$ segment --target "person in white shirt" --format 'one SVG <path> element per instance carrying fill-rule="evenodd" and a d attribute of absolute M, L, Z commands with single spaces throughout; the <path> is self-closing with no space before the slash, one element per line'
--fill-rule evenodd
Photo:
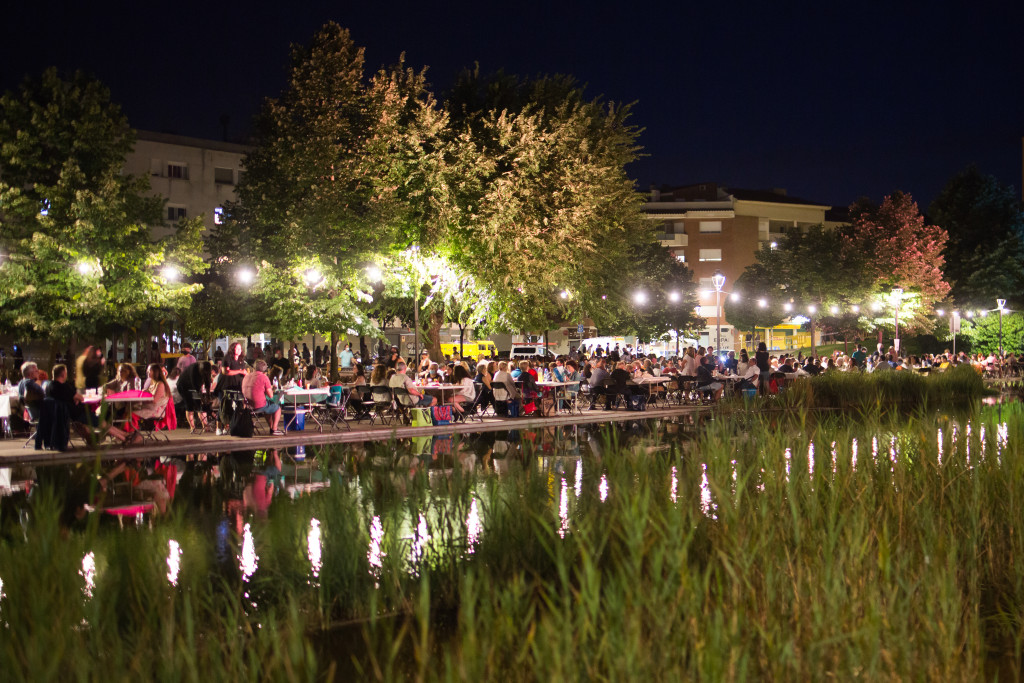
<path fill-rule="evenodd" d="M 466 412 L 462 405 L 468 403 L 472 404 L 476 397 L 476 392 L 474 383 L 467 370 L 461 364 L 456 366 L 452 374 L 452 383 L 460 386 L 460 388 L 452 397 L 452 405 L 454 409 L 460 413 Z"/>
<path fill-rule="evenodd" d="M 748 363 L 745 370 L 736 386 L 737 393 L 749 387 L 755 389 L 759 386 L 760 370 L 756 363 Z"/>

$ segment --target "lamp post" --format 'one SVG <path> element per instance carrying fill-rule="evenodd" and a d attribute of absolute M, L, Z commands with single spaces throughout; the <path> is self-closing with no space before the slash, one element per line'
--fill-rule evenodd
<path fill-rule="evenodd" d="M 1002 363 L 1003 354 L 1002 333 L 1002 320 L 1004 308 L 1006 303 L 1006 299 L 996 299 L 999 316 L 999 353 L 1000 363 Z"/>
<path fill-rule="evenodd" d="M 899 319 L 899 309 L 903 292 L 903 288 L 897 287 L 891 290 L 896 302 L 895 307 L 895 333 L 894 346 L 897 353 L 898 354 L 900 350 Z"/>
<path fill-rule="evenodd" d="M 678 359 L 680 349 L 679 336 L 679 332 L 678 328 L 673 330 L 675 335 L 675 342 L 676 350 L 675 355 Z M 680 301 L 680 296 L 678 292 L 674 291 L 670 293 L 669 298 L 672 303 L 676 304 Z"/>
<path fill-rule="evenodd" d="M 719 270 L 716 270 L 712 277 L 712 282 L 716 291 L 716 312 L 717 334 L 716 350 L 720 355 L 721 351 L 721 319 L 722 315 L 721 308 L 721 292 L 726 280 L 726 276 Z"/>

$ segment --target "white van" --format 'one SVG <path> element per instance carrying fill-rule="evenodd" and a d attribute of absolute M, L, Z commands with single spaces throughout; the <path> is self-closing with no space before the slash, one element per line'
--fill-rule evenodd
<path fill-rule="evenodd" d="M 510 360 L 531 359 L 537 356 L 550 357 L 555 356 L 542 344 L 512 344 L 509 356 Z"/>

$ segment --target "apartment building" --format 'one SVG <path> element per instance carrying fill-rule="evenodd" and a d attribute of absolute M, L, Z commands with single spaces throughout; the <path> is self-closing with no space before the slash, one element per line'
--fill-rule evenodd
<path fill-rule="evenodd" d="M 237 200 L 235 190 L 244 173 L 243 158 L 252 148 L 246 145 L 138 130 L 135 148 L 126 160 L 125 171 L 132 174 L 149 176 L 153 194 L 165 198 L 164 219 L 167 226 L 154 226 L 154 237 L 162 237 L 170 233 L 177 221 L 203 214 L 205 228 L 209 230 L 222 220 L 224 203 Z"/>
<path fill-rule="evenodd" d="M 652 189 L 644 210 L 647 216 L 661 225 L 661 243 L 692 270 L 699 290 L 699 315 L 707 319 L 707 326 L 700 336 L 701 345 L 716 343 L 719 312 L 716 293 L 712 280 L 713 274 L 719 270 L 727 277 L 722 292 L 722 304 L 733 289 L 733 285 L 746 267 L 754 263 L 757 250 L 764 244 L 773 244 L 790 231 L 804 231 L 812 226 L 826 223 L 826 214 L 832 207 L 821 203 L 789 196 L 783 189 L 753 190 L 726 187 L 710 182 L 680 187 Z M 736 332 L 723 317 L 721 321 L 722 348 L 728 350 L 737 347 Z"/>

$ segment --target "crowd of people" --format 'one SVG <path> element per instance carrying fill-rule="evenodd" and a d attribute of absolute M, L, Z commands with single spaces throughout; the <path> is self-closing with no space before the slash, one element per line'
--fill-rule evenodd
<path fill-rule="evenodd" d="M 425 349 L 416 360 L 403 358 L 396 346 L 377 349 L 376 358 L 364 364 L 366 348 L 357 353 L 347 344 L 338 354 L 339 382 L 352 392 L 349 405 L 356 414 L 370 412 L 372 388 L 405 389 L 410 407 L 434 407 L 440 400 L 423 385 L 456 385 L 458 389 L 443 395 L 456 414 L 462 414 L 469 405 L 481 411 L 491 407 L 502 415 L 509 401 L 520 403 L 522 414 L 529 415 L 538 410 L 539 382 L 565 382 L 568 394 L 586 396 L 589 409 L 612 409 L 614 399 L 652 390 L 643 383 L 662 376 L 681 381 L 711 401 L 718 400 L 729 385 L 737 391 L 767 391 L 771 376 L 792 378 L 836 371 L 886 372 L 939 370 L 968 363 L 980 372 L 1019 373 L 1022 359 L 1013 353 L 1004 356 L 945 352 L 939 354 L 901 355 L 892 347 L 871 352 L 858 344 L 849 356 L 840 350 L 823 356 L 769 352 L 763 342 L 752 355 L 746 349 L 716 353 L 713 347 L 690 347 L 676 356 L 661 356 L 627 347 L 595 347 L 589 355 L 575 348 L 565 356 L 516 360 L 443 358 L 433 359 Z M 267 420 L 271 434 L 281 435 L 282 393 L 291 388 L 316 389 L 329 387 L 324 365 L 330 357 L 318 345 L 311 354 L 306 344 L 288 350 L 232 343 L 225 353 L 218 348 L 211 361 L 197 359 L 187 341 L 172 362 L 150 362 L 143 380 L 132 363 L 111 364 L 100 347 L 89 347 L 74 360 L 73 374 L 67 363 L 56 363 L 48 374 L 32 361 L 22 363 L 18 394 L 27 419 L 37 423 L 46 399 L 52 399 L 75 430 L 102 432 L 119 442 L 134 443 L 139 435 L 119 414 L 100 414 L 96 402 L 86 402 L 86 395 L 117 396 L 132 392 L 144 392 L 147 400 L 133 408 L 135 419 L 157 419 L 174 409 L 193 430 L 210 428 L 218 435 L 228 433 L 230 415 L 229 391 L 241 395 L 255 414 Z"/>

